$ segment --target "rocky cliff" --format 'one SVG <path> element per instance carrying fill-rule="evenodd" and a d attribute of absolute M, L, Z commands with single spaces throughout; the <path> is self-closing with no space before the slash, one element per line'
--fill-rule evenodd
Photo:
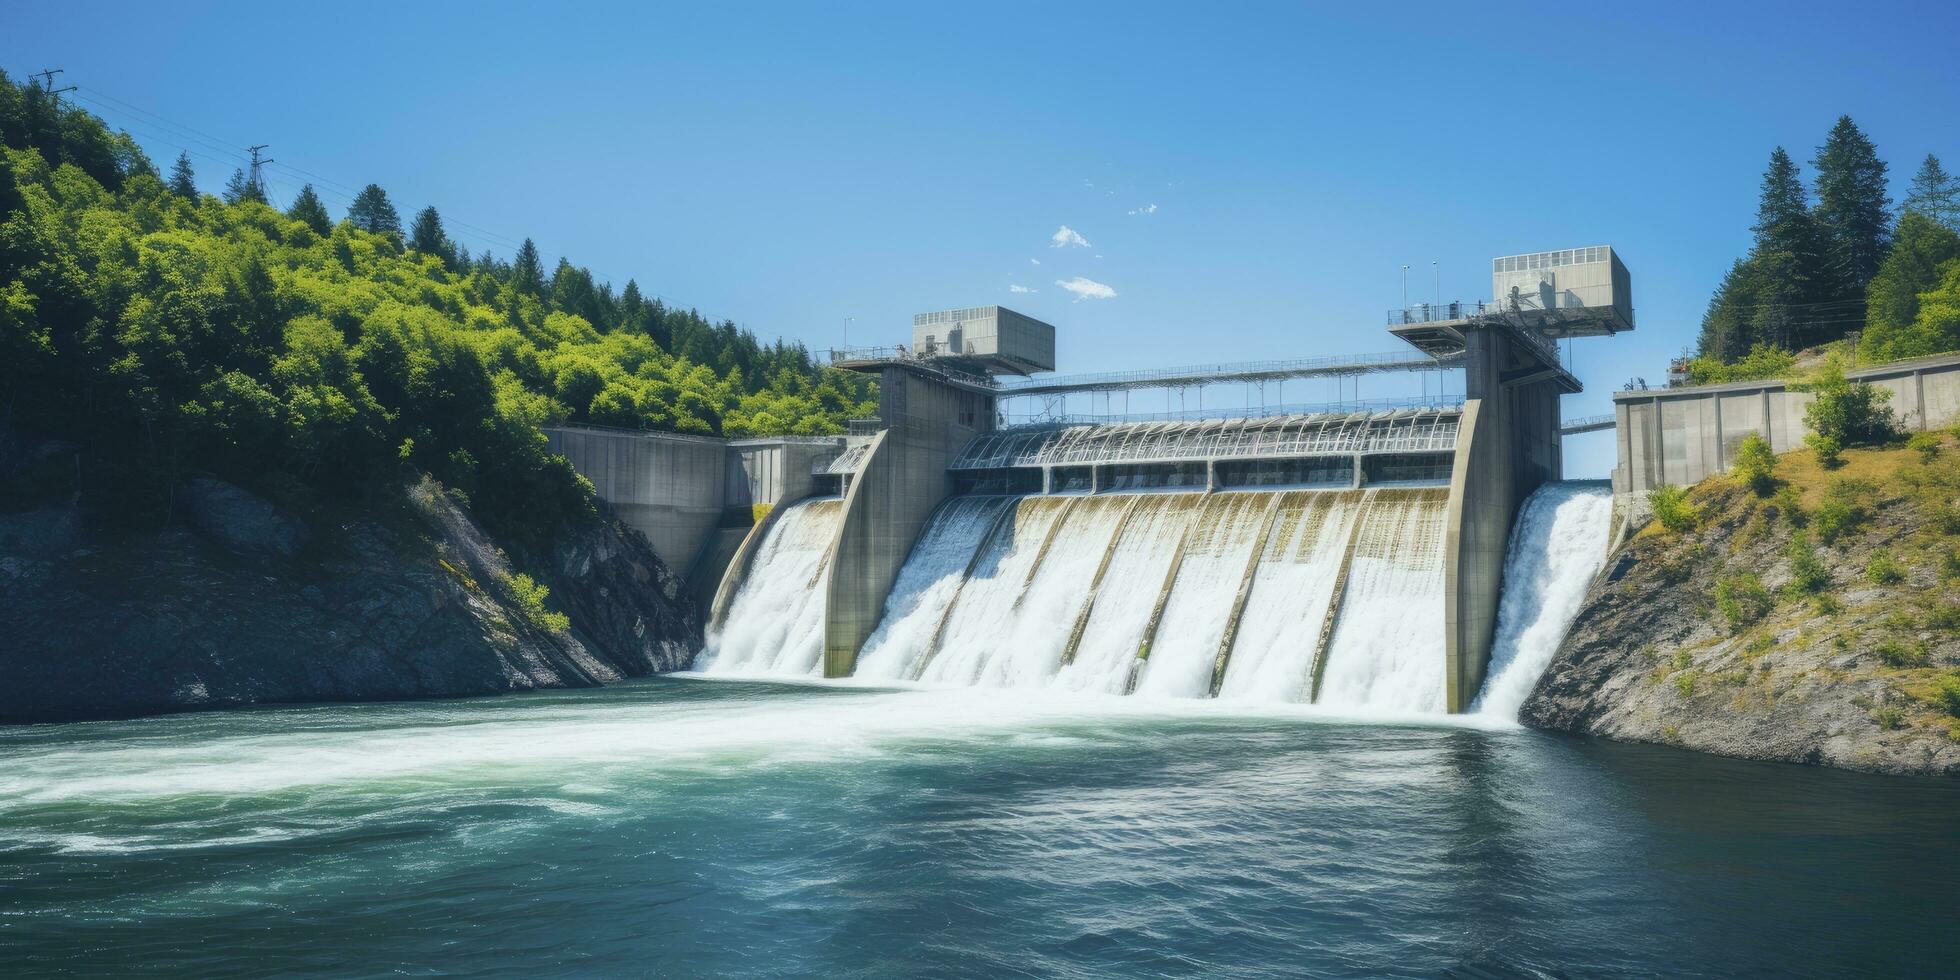
<path fill-rule="evenodd" d="M 1713 479 L 1689 491 L 1692 525 L 1673 531 L 1652 524 L 1608 559 L 1559 651 L 1522 710 L 1522 721 L 1537 727 L 1664 744 L 1744 758 L 1827 765 L 1880 772 L 1960 775 L 1960 524 L 1960 449 L 1949 443 L 1925 456 L 1902 449 L 1850 452 L 1842 469 L 1823 470 L 1808 452 L 1785 455 L 1777 467 L 1778 485 L 1759 494 L 1728 478 Z"/>
<path fill-rule="evenodd" d="M 429 482 L 412 489 L 401 513 L 316 526 L 232 485 L 201 479 L 184 488 L 177 522 L 160 530 L 103 532 L 68 505 L 0 516 L 0 723 L 94 719 L 267 702 L 413 699 L 590 685 L 684 667 L 701 630 L 678 579 L 635 533 L 597 518 L 557 542 L 548 555 L 528 555 L 525 570 L 551 590 L 545 602 L 524 602 L 511 562 L 442 490 Z"/>

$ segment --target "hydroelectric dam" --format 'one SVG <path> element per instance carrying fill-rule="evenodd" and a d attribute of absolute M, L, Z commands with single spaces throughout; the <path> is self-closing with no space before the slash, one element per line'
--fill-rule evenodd
<path fill-rule="evenodd" d="M 1492 302 L 1433 304 L 1390 312 L 1388 328 L 1402 352 L 1054 377 L 1055 327 L 995 305 L 917 315 L 910 345 L 831 352 L 834 366 L 877 376 L 880 412 L 839 438 L 728 443 L 580 429 L 553 431 L 553 442 L 688 578 L 708 612 L 707 640 L 695 668 L 712 674 L 843 678 L 953 685 L 1042 686 L 1111 694 L 1261 699 L 1402 712 L 1460 712 L 1472 709 L 1499 652 L 1529 641 L 1548 595 L 1570 616 L 1604 554 L 1613 507 L 1606 487 L 1562 484 L 1560 397 L 1581 387 L 1560 360 L 1559 341 L 1632 329 L 1629 276 L 1605 246 L 1496 258 Z M 1456 379 L 1458 393 L 1391 402 L 1184 412 L 1145 418 L 1067 416 L 1068 395 L 1256 384 L 1409 372 Z"/>

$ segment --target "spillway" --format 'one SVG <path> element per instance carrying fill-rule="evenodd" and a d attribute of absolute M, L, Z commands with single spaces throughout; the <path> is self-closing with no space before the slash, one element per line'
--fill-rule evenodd
<path fill-rule="evenodd" d="M 1471 710 L 1512 719 L 1546 668 L 1573 622 L 1590 583 L 1604 560 L 1611 528 L 1612 496 L 1609 484 L 1573 482 L 1543 486 L 1526 501 L 1514 526 L 1504 574 L 1504 588 L 1492 656 L 1484 688 Z"/>
<path fill-rule="evenodd" d="M 1375 488 L 954 496 L 940 506 L 918 539 L 884 603 L 883 616 L 857 658 L 858 679 L 951 686 L 1050 687 L 1096 694 L 1315 703 L 1355 713 L 1441 712 L 1444 699 L 1444 568 L 1448 491 L 1440 486 Z M 1479 710 L 1512 714 L 1556 649 L 1603 554 L 1611 495 L 1595 485 L 1553 483 L 1527 500 L 1511 541 L 1495 653 Z M 811 676 L 821 672 L 826 556 L 843 510 L 832 497 L 793 505 L 772 527 L 698 668 L 710 673 Z"/>
<path fill-rule="evenodd" d="M 803 675 L 820 674 L 826 581 L 830 549 L 843 515 L 841 498 L 829 497 L 807 500 L 789 506 L 776 516 L 722 622 L 710 632 L 694 668 L 708 674 Z"/>
<path fill-rule="evenodd" d="M 1444 698 L 1444 559 L 1447 491 L 1439 489 L 1378 489 L 1365 503 L 1355 535 L 1337 627 L 1328 650 L 1318 703 L 1354 709 L 1405 712 L 1441 712 Z"/>

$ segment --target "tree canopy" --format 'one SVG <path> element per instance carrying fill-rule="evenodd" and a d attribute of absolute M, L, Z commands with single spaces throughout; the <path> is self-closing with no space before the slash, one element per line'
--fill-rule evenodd
<path fill-rule="evenodd" d="M 619 292 L 563 259 L 546 281 L 533 243 L 513 262 L 486 255 L 475 260 L 404 247 L 384 191 L 370 184 L 347 221 L 328 226 L 317 195 L 304 190 L 284 215 L 256 199 L 185 195 L 166 185 L 126 139 L 81 110 L 53 108 L 0 75 L 0 389 L 10 394 L 6 423 L 19 432 L 73 441 L 82 459 L 76 491 L 136 520 L 167 514 L 174 485 L 193 473 L 359 499 L 396 491 L 416 472 L 429 472 L 463 495 L 490 525 L 538 531 L 589 506 L 590 488 L 546 448 L 540 426 L 567 421 L 727 436 L 839 433 L 846 418 L 874 411 L 869 379 L 816 366 L 802 345 L 762 344 L 752 333 L 646 297 L 633 281 Z M 126 148 L 102 171 L 95 147 Z"/>

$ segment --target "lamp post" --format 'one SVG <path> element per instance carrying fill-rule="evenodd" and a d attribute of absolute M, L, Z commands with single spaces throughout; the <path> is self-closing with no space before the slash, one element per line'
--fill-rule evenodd
<path fill-rule="evenodd" d="M 1408 308 L 1408 301 L 1407 296 L 1408 286 L 1407 286 L 1409 266 L 1405 264 L 1402 267 L 1402 309 L 1406 318 L 1406 312 Z"/>
<path fill-rule="evenodd" d="M 1432 259 L 1432 270 L 1434 277 L 1434 292 L 1433 305 L 1440 307 L 1440 271 L 1438 261 Z"/>

